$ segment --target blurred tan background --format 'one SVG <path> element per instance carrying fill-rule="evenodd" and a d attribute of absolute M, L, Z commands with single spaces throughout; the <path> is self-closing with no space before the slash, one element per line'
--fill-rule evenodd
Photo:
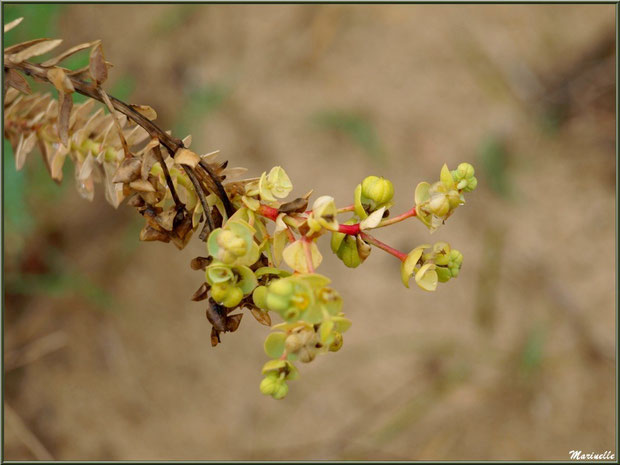
<path fill-rule="evenodd" d="M 46 36 L 61 37 L 66 46 L 102 38 L 107 60 L 114 63 L 108 88 L 112 94 L 156 108 L 160 124 L 178 136 L 193 135 L 192 149 L 205 153 L 219 148 L 233 166 L 246 166 L 253 177 L 275 165 L 284 166 L 296 186 L 294 193 L 332 194 L 342 206 L 351 203 L 354 186 L 369 173 L 389 177 L 396 186 L 396 213 L 410 207 L 417 182 L 437 178 L 442 164 L 474 163 L 480 186 L 432 240 L 447 240 L 466 256 L 460 277 L 430 294 L 401 286 L 397 261 L 377 250 L 361 268 L 349 271 L 329 251 L 328 239 L 321 240 L 326 259 L 321 269 L 345 298 L 345 312 L 354 322 L 342 350 L 303 366 L 285 401 L 276 401 L 259 394 L 265 328 L 246 315 L 238 332 L 224 335 L 222 345 L 211 349 L 203 305 L 188 300 L 203 278 L 188 267 L 191 258 L 204 252 L 196 237 L 182 253 L 169 244 L 138 242 L 142 219 L 124 205 L 114 212 L 99 190 L 92 204 L 79 198 L 70 175 L 61 188 L 48 179 L 39 157 L 31 157 L 24 171 L 16 174 L 10 148 L 5 142 L 4 331 L 5 459 L 339 459 L 344 460 L 567 459 L 570 451 L 615 452 L 615 64 L 614 5 L 5 5 L 5 20 L 27 16 L 8 42 Z M 379 237 L 406 251 L 430 238 L 417 220 L 378 232 Z"/>

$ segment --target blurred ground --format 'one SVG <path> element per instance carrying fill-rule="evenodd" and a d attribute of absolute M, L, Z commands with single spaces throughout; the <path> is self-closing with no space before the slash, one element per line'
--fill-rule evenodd
<path fill-rule="evenodd" d="M 276 403 L 258 392 L 266 331 L 247 316 L 238 332 L 224 336 L 222 345 L 211 349 L 203 306 L 188 301 L 202 277 L 189 269 L 189 260 L 204 250 L 197 239 L 181 252 L 166 244 L 137 242 L 141 221 L 130 208 L 111 209 L 98 194 L 93 204 L 81 200 L 68 179 L 61 188 L 45 177 L 39 158 L 31 157 L 24 172 L 16 174 L 10 152 L 5 158 L 5 290 L 4 303 L 5 459 L 53 458 L 62 460 L 169 459 L 443 459 L 567 459 L 570 450 L 615 453 L 615 164 L 614 5 L 96 5 L 5 5 L 5 20 L 26 14 L 24 39 L 50 34 L 63 38 L 67 46 L 100 38 L 114 67 L 109 89 L 135 103 L 148 103 L 158 111 L 160 123 L 180 136 L 194 134 L 192 148 L 203 153 L 219 148 L 233 165 L 247 166 L 253 176 L 277 164 L 286 168 L 300 194 L 309 190 L 334 195 L 340 204 L 350 203 L 354 186 L 367 174 L 385 175 L 396 184 L 396 212 L 409 207 L 418 181 L 436 178 L 443 163 L 474 162 L 480 187 L 433 240 L 448 240 L 466 255 L 462 276 L 431 295 L 401 286 L 397 262 L 376 250 L 363 267 L 351 271 L 327 254 L 322 270 L 345 297 L 345 310 L 354 323 L 342 351 L 304 366 L 287 399 Z M 405 251 L 429 239 L 423 226 L 414 220 L 379 235 Z"/>

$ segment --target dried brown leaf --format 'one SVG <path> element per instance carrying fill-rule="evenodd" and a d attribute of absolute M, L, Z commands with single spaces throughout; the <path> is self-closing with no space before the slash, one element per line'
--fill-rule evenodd
<path fill-rule="evenodd" d="M 13 69 L 5 69 L 5 84 L 14 88 L 25 94 L 31 94 L 31 90 L 26 80 L 20 73 Z"/>
<path fill-rule="evenodd" d="M 214 347 L 218 345 L 219 342 L 220 344 L 219 332 L 213 326 L 212 328 L 210 338 L 212 347 Z"/>
<path fill-rule="evenodd" d="M 190 147 L 192 142 L 192 138 L 191 134 L 182 139 L 183 146 L 186 148 L 188 148 Z"/>
<path fill-rule="evenodd" d="M 173 231 L 174 220 L 178 212 L 173 208 L 159 214 L 155 219 L 158 225 L 162 227 L 165 231 Z"/>
<path fill-rule="evenodd" d="M 51 159 L 50 166 L 52 179 L 58 182 L 62 181 L 63 175 L 63 167 L 68 151 L 66 147 L 59 143 L 57 148 Z"/>
<path fill-rule="evenodd" d="M 117 134 L 119 138 L 126 158 L 128 158 L 131 156 L 128 145 L 124 137 L 122 129 L 123 126 L 126 121 L 126 116 L 122 115 L 125 119 L 118 116 L 118 114 L 114 108 L 110 99 L 106 92 L 102 88 L 98 88 L 99 93 L 111 114 L 113 118 L 117 130 Z"/>
<path fill-rule="evenodd" d="M 241 313 L 228 316 L 226 320 L 226 331 L 231 332 L 233 332 L 237 330 L 239 326 L 241 320 L 244 314 Z"/>
<path fill-rule="evenodd" d="M 290 213 L 296 213 L 294 212 L 300 213 L 305 211 L 307 207 L 308 203 L 308 199 L 298 198 L 294 200 L 283 204 L 278 210 L 280 212 L 289 214 Z"/>
<path fill-rule="evenodd" d="M 155 192 L 156 190 L 154 186 L 148 181 L 140 179 L 138 179 L 129 183 L 130 188 L 131 188 L 136 191 L 141 192 Z"/>
<path fill-rule="evenodd" d="M 32 57 L 38 56 L 46 53 L 57 47 L 63 41 L 60 39 L 53 40 L 47 39 L 43 39 L 45 40 L 40 42 L 32 45 L 22 50 L 15 54 L 9 55 L 9 60 L 14 63 L 20 63 Z"/>
<path fill-rule="evenodd" d="M 4 25 L 4 29 L 3 32 L 6 33 L 13 29 L 14 28 L 21 23 L 21 21 L 25 18 L 21 17 L 20 17 Z"/>
<path fill-rule="evenodd" d="M 142 115 L 146 118 L 152 121 L 156 119 L 157 118 L 157 114 L 155 110 L 151 107 L 147 105 L 130 105 L 130 107 Z"/>
<path fill-rule="evenodd" d="M 208 320 L 213 326 L 215 330 L 223 332 L 227 331 L 227 322 L 226 311 L 225 307 L 219 305 L 212 301 L 210 301 L 206 311 L 206 315 Z"/>
<path fill-rule="evenodd" d="M 37 137 L 35 132 L 32 132 L 28 135 L 20 134 L 20 138 L 19 142 L 15 151 L 15 158 L 16 168 L 18 171 L 22 169 L 25 163 L 26 158 L 29 153 L 35 148 L 36 142 Z"/>
<path fill-rule="evenodd" d="M 195 168 L 200 161 L 200 157 L 195 153 L 185 148 L 180 148 L 176 153 L 174 157 L 175 162 L 179 164 L 183 164 Z"/>
<path fill-rule="evenodd" d="M 47 75 L 51 83 L 55 86 L 59 93 L 69 94 L 75 91 L 74 87 L 70 79 L 66 75 L 63 69 L 59 68 L 53 68 L 48 70 Z"/>
<path fill-rule="evenodd" d="M 17 53 L 31 46 L 44 42 L 51 40 L 47 38 L 38 38 L 35 39 L 19 43 L 4 49 L 4 54 L 9 55 Z"/>
<path fill-rule="evenodd" d="M 142 160 L 136 157 L 123 159 L 123 160 L 116 171 L 112 179 L 112 183 L 130 183 L 136 180 L 140 177 L 140 172 L 141 168 Z M 153 191 L 155 190 L 151 184 L 147 183 Z"/>
<path fill-rule="evenodd" d="M 255 319 L 261 324 L 267 326 L 271 326 L 271 319 L 269 313 L 263 310 L 253 307 L 250 310 Z"/>
<path fill-rule="evenodd" d="M 169 235 L 164 232 L 155 229 L 148 225 L 144 225 L 146 226 L 141 230 L 140 235 L 140 241 L 160 241 L 166 243 L 170 241 Z"/>
<path fill-rule="evenodd" d="M 71 94 L 59 93 L 60 107 L 58 119 L 58 131 L 59 137 L 62 143 L 65 147 L 69 148 L 69 127 L 71 112 L 73 105 L 73 100 Z"/>
<path fill-rule="evenodd" d="M 88 43 L 84 43 L 77 45 L 50 59 L 40 64 L 43 67 L 50 67 L 55 66 L 67 58 L 81 51 L 93 46 L 94 42 L 90 42 Z"/>
<path fill-rule="evenodd" d="M 78 180 L 85 181 L 90 178 L 96 165 L 96 161 L 92 154 L 91 155 L 90 151 L 86 158 L 79 168 L 79 173 L 77 177 Z"/>
<path fill-rule="evenodd" d="M 207 283 L 203 282 L 199 288 L 195 291 L 191 298 L 192 301 L 200 301 L 204 300 L 208 297 L 207 295 L 208 291 L 208 287 Z"/>
<path fill-rule="evenodd" d="M 140 177 L 143 179 L 147 179 L 154 164 L 158 163 L 158 158 L 152 149 L 160 144 L 158 139 L 152 139 L 147 146 L 148 150 L 145 151 L 142 161 Z M 154 147 L 148 148 L 151 144 Z"/>
<path fill-rule="evenodd" d="M 100 40 L 93 47 L 91 51 L 89 65 L 89 70 L 92 77 L 94 81 L 98 84 L 100 84 L 106 81 L 108 76 L 108 72 L 103 52 L 103 50 Z"/>

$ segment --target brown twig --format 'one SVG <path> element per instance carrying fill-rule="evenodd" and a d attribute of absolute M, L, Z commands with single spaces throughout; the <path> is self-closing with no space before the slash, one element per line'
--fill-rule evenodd
<path fill-rule="evenodd" d="M 206 221 L 204 226 L 199 236 L 200 239 L 204 241 L 206 238 L 208 233 L 214 229 L 214 223 L 210 211 L 209 206 L 204 193 L 203 189 L 192 168 L 186 165 L 182 165 L 184 169 L 191 181 L 198 195 L 204 210 L 206 217 Z"/>
<path fill-rule="evenodd" d="M 162 168 L 168 187 L 169 188 L 174 201 L 177 207 L 183 206 L 183 204 L 180 200 L 177 193 L 175 188 L 167 166 L 165 162 L 159 146 L 159 144 L 153 148 L 153 150 Z"/>

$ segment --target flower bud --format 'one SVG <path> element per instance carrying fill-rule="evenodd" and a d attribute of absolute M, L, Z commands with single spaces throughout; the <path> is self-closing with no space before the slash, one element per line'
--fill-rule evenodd
<path fill-rule="evenodd" d="M 287 394 L 289 389 L 287 383 L 283 380 L 275 385 L 277 386 L 272 394 L 272 397 L 277 400 L 283 399 Z"/>
<path fill-rule="evenodd" d="M 347 267 L 351 268 L 355 268 L 360 265 L 362 261 L 359 255 L 356 239 L 351 236 L 346 236 L 342 242 L 338 250 L 337 255 L 343 262 Z"/>
<path fill-rule="evenodd" d="M 231 286 L 228 282 L 223 283 L 216 283 L 211 286 L 211 296 L 216 302 L 220 303 L 226 299 L 229 290 Z"/>
<path fill-rule="evenodd" d="M 271 395 L 277 390 L 280 383 L 279 376 L 277 372 L 269 372 L 266 376 L 261 382 L 259 386 L 260 391 L 265 395 Z"/>
<path fill-rule="evenodd" d="M 465 162 L 460 164 L 459 164 L 457 168 L 457 174 L 460 179 L 466 179 L 471 178 L 473 177 L 475 172 L 474 167 L 470 164 Z"/>
<path fill-rule="evenodd" d="M 372 176 L 367 176 L 362 182 L 362 196 L 374 203 L 374 208 L 388 203 L 393 199 L 394 193 L 394 188 L 392 182 L 382 177 Z"/>
<path fill-rule="evenodd" d="M 230 286 L 228 290 L 224 299 L 220 303 L 226 307 L 231 308 L 236 307 L 240 303 L 243 298 L 243 291 L 238 287 L 234 287 Z M 214 298 L 216 301 L 218 300 Z"/>

